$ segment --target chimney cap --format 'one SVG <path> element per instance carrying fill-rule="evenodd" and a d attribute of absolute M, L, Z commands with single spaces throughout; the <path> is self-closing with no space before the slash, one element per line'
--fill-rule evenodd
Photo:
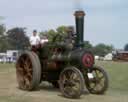
<path fill-rule="evenodd" d="M 81 16 L 85 16 L 86 15 L 84 11 L 75 11 L 75 12 L 74 16 L 78 17 Z"/>

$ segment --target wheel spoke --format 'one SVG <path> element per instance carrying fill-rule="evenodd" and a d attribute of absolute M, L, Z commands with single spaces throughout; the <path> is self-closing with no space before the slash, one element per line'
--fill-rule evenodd
<path fill-rule="evenodd" d="M 27 71 L 27 72 L 32 74 L 32 68 L 29 68 Z"/>
<path fill-rule="evenodd" d="M 32 75 L 33 74 L 29 73 L 25 76 L 31 81 L 32 79 Z"/>
<path fill-rule="evenodd" d="M 24 63 L 27 68 L 29 68 L 31 63 L 30 59 L 28 58 L 30 57 L 26 57 L 25 62 L 26 63 Z"/>
<path fill-rule="evenodd" d="M 28 64 L 30 61 L 30 59 L 27 55 L 26 57 L 26 61 L 24 61 Z"/>
<path fill-rule="evenodd" d="M 98 83 L 94 89 L 97 90 L 101 90 L 103 86 L 102 85 Z"/>
<path fill-rule="evenodd" d="M 70 75 L 70 80 L 74 79 L 74 73 L 72 71 Z"/>
<path fill-rule="evenodd" d="M 97 70 L 95 70 L 96 77 L 100 76 L 99 75 L 99 74 Z"/>
<path fill-rule="evenodd" d="M 105 76 L 100 76 L 102 77 L 99 77 L 99 81 L 100 81 L 105 78 L 103 77 Z"/>
<path fill-rule="evenodd" d="M 20 60 L 20 64 L 24 64 L 24 57 L 21 57 Z"/>
<path fill-rule="evenodd" d="M 69 71 L 65 73 L 67 79 L 70 79 L 71 75 L 71 73 L 73 72 Z"/>
<path fill-rule="evenodd" d="M 30 82 L 28 78 L 25 78 L 25 87 L 28 88 L 30 87 Z"/>
<path fill-rule="evenodd" d="M 93 82 L 91 83 L 90 84 L 91 89 L 94 89 L 96 87 L 96 83 Z"/>
<path fill-rule="evenodd" d="M 24 77 L 20 78 L 19 82 L 20 80 L 20 84 L 21 88 L 23 88 L 24 90 L 25 86 L 25 78 Z"/>
<path fill-rule="evenodd" d="M 80 81 L 79 76 L 77 76 L 74 72 L 73 76 L 74 75 L 72 79 L 73 84 L 74 83 L 78 83 L 77 84 L 79 83 L 80 85 Z"/>
<path fill-rule="evenodd" d="M 16 70 L 21 71 L 23 72 L 23 68 L 20 67 Z"/>
<path fill-rule="evenodd" d="M 78 79 L 78 75 L 77 77 L 76 73 L 72 73 L 71 78 L 72 80 L 77 79 Z"/>
<path fill-rule="evenodd" d="M 71 88 L 69 87 L 64 87 L 64 92 L 68 94 L 70 94 L 71 90 Z"/>
<path fill-rule="evenodd" d="M 65 81 L 68 80 L 65 74 L 63 76 L 62 74 L 62 78 L 61 81 L 62 79 L 62 84 L 65 84 Z"/>
<path fill-rule="evenodd" d="M 80 83 L 76 83 L 76 84 L 77 85 L 73 86 L 73 90 L 78 91 L 80 88 Z"/>

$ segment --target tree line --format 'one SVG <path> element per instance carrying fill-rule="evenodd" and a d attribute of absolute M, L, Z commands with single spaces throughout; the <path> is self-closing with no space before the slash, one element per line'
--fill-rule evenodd
<path fill-rule="evenodd" d="M 0 52 L 5 52 L 7 50 L 15 50 L 24 49 L 28 47 L 29 45 L 29 39 L 26 35 L 25 28 L 20 27 L 22 28 L 20 28 L 18 27 L 10 29 L 7 31 L 6 32 L 6 28 L 2 23 L 0 26 Z"/>
<path fill-rule="evenodd" d="M 6 29 L 5 25 L 1 24 L 0 27 L 0 52 L 5 52 L 7 50 L 22 50 L 26 49 L 30 46 L 29 39 L 29 38 L 26 33 L 26 28 L 21 27 L 17 27 L 7 30 Z M 103 56 L 113 51 L 114 49 L 114 48 L 112 45 L 108 45 L 101 43 L 94 46 L 88 41 L 84 41 L 84 48 L 87 49 L 91 50 L 95 55 Z M 67 27 L 65 26 L 59 26 L 58 28 L 54 29 L 49 29 L 51 30 L 39 32 L 39 34 L 40 36 L 47 35 L 50 42 L 53 38 L 53 37 L 57 35 L 58 34 L 62 34 L 60 35 L 66 36 L 67 32 Z"/>

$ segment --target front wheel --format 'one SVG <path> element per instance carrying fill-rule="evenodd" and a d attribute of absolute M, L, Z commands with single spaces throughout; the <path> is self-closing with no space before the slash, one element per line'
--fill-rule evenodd
<path fill-rule="evenodd" d="M 79 98 L 83 92 L 84 86 L 84 78 L 82 74 L 79 70 L 80 69 L 78 69 L 74 67 L 70 67 L 66 68 L 61 72 L 59 82 L 60 89 L 63 95 L 68 98 Z"/>
<path fill-rule="evenodd" d="M 93 68 L 92 68 L 90 73 L 87 73 L 88 81 L 86 81 L 86 85 L 88 90 L 89 90 L 90 93 L 95 94 L 104 94 L 104 92 L 108 89 L 109 83 L 108 75 L 106 71 L 101 67 L 97 66 L 93 66 Z"/>

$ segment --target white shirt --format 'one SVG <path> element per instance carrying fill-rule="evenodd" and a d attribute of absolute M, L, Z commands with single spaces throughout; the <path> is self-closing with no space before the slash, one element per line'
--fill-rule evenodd
<path fill-rule="evenodd" d="M 47 40 L 49 39 L 41 39 L 41 44 L 43 44 L 49 41 Z"/>
<path fill-rule="evenodd" d="M 37 34 L 36 36 L 31 36 L 30 39 L 30 44 L 36 46 L 34 45 L 38 45 L 40 42 L 40 38 Z"/>

